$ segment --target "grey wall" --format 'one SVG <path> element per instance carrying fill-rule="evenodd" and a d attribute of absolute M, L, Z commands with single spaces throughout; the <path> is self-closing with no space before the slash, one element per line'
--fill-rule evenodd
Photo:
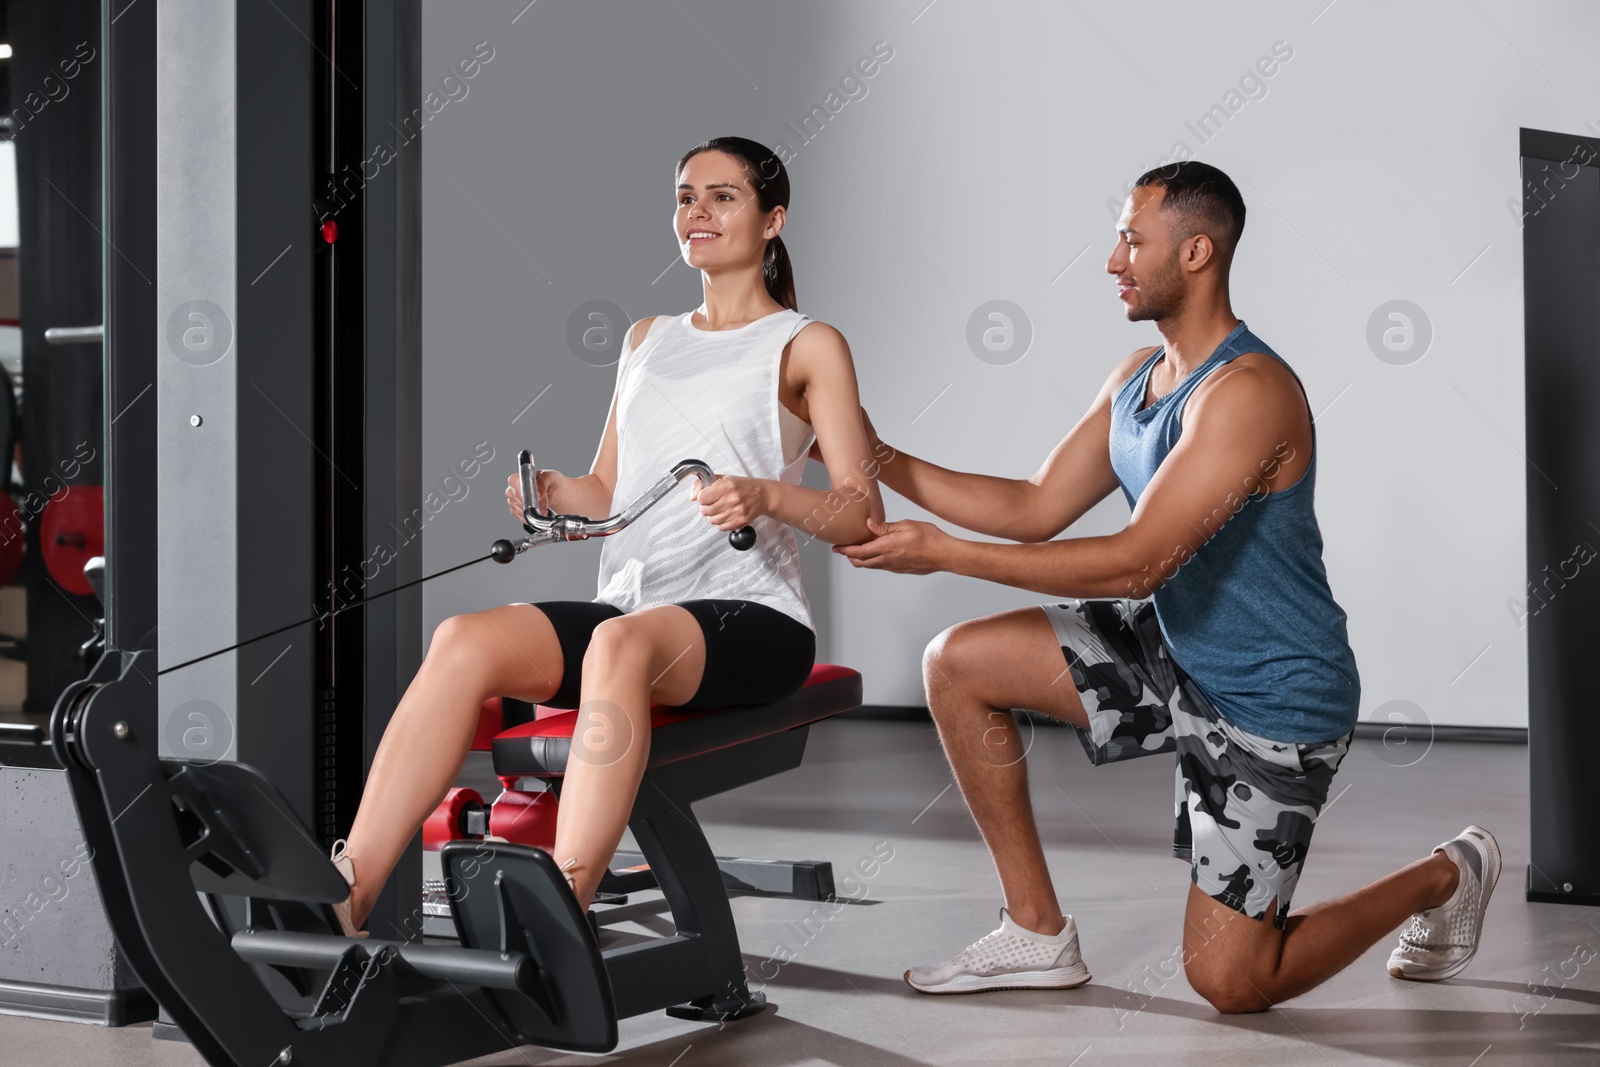
<path fill-rule="evenodd" d="M 0 926 L 0 996 L 10 1014 L 31 1014 L 26 1004 L 48 1017 L 97 1019 L 97 1001 L 111 991 L 138 988 L 138 981 L 114 942 L 100 903 L 99 890 L 89 865 L 92 854 L 77 819 L 62 771 L 0 766 Z M 39 993 L 40 985 L 64 987 L 55 999 Z"/>
<path fill-rule="evenodd" d="M 1227 169 L 1243 191 L 1250 214 L 1234 277 L 1235 311 L 1299 371 L 1319 418 L 1319 510 L 1332 589 L 1346 610 L 1364 684 L 1363 717 L 1385 717 L 1403 699 L 1437 724 L 1525 725 L 1523 457 L 1519 127 L 1600 133 L 1600 76 L 1589 49 L 1600 36 L 1600 9 L 1583 3 L 1187 3 L 907 2 L 783 4 L 710 0 L 424 5 L 424 88 L 487 39 L 495 57 L 429 121 L 424 134 L 424 486 L 434 485 L 482 439 L 497 458 L 426 526 L 426 569 L 465 559 L 515 528 L 498 497 L 515 449 L 532 446 L 541 465 L 582 474 L 592 460 L 613 386 L 615 368 L 588 366 L 568 347 L 568 317 L 588 300 L 611 300 L 631 317 L 687 311 L 701 298 L 697 276 L 678 262 L 670 229 L 672 161 L 698 140 L 730 132 L 788 146 L 795 193 L 786 240 L 796 261 L 801 309 L 840 328 L 852 344 L 867 408 L 888 443 L 945 465 L 1014 476 L 1031 475 L 1122 355 L 1159 339 L 1150 323 L 1126 324 L 1103 268 L 1127 181 L 1181 152 Z M 919 652 L 930 637 L 955 621 L 1044 598 L 945 575 L 919 578 L 854 570 L 814 551 L 806 572 L 827 658 L 863 670 L 868 703 L 920 704 Z M 598 544 L 543 548 L 502 571 L 486 564 L 428 588 L 425 620 L 515 599 L 592 598 Z M 996 297 L 1021 306 L 1033 331 L 1027 352 L 1004 366 L 979 360 L 966 341 L 969 316 Z M 1392 299 L 1419 306 L 1432 342 L 1381 360 L 1368 339 L 1370 319 Z M 881 40 L 894 56 L 841 107 L 826 95 Z M 1127 519 L 1117 494 L 1070 533 L 1107 534 Z M 827 104 L 839 109 L 808 144 L 788 126 Z M 1281 41 L 1271 77 L 1240 80 Z M 889 493 L 889 517 L 927 517 Z M 1204 143 L 1190 125 L 1221 104 Z"/>

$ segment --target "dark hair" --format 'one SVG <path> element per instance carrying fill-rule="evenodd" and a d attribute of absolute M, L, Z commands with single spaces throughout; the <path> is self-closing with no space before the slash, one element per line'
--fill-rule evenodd
<path fill-rule="evenodd" d="M 756 141 L 740 137 L 717 137 L 706 141 L 692 149 L 679 160 L 675 174 L 680 174 L 691 158 L 704 152 L 715 151 L 732 156 L 744 165 L 756 194 L 758 205 L 764 213 L 782 205 L 786 210 L 790 201 L 790 181 L 783 164 L 772 151 Z M 781 236 L 775 236 L 768 241 L 763 260 L 763 277 L 767 291 L 776 301 L 791 310 L 797 310 L 792 263 Z"/>
<path fill-rule="evenodd" d="M 1203 232 L 1219 246 L 1224 264 L 1230 263 L 1244 226 L 1246 213 L 1245 204 L 1234 182 L 1222 170 L 1202 162 L 1190 160 L 1166 165 L 1148 171 L 1136 180 L 1134 187 L 1158 186 L 1167 190 L 1162 205 L 1162 214 L 1172 213 L 1178 221 L 1176 240 L 1182 241 Z"/>

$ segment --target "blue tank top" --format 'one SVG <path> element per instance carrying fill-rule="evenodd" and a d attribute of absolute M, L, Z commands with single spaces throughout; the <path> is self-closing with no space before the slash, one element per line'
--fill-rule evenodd
<path fill-rule="evenodd" d="M 1333 740 L 1351 729 L 1358 717 L 1360 681 L 1347 636 L 1346 615 L 1332 597 L 1322 558 L 1322 539 L 1312 504 L 1317 455 L 1313 423 L 1313 453 L 1307 469 L 1295 484 L 1268 494 L 1238 495 L 1246 501 L 1154 594 L 1156 615 L 1170 652 L 1225 719 L 1246 731 L 1272 740 L 1305 743 Z M 1113 400 L 1109 458 L 1131 509 L 1182 434 L 1181 413 L 1189 395 L 1212 372 L 1245 352 L 1260 352 L 1289 365 L 1240 322 L 1210 356 L 1166 394 L 1141 411 L 1152 367 L 1165 354 L 1163 345 L 1120 387 Z"/>

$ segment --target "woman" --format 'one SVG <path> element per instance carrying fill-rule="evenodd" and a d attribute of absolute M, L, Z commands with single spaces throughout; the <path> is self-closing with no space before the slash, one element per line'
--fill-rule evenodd
<path fill-rule="evenodd" d="M 849 347 L 838 330 L 797 313 L 791 264 L 781 238 L 789 197 L 788 173 L 769 149 L 744 138 L 717 138 L 696 147 L 677 163 L 675 230 L 683 258 L 702 273 L 704 303 L 691 313 L 640 320 L 624 344 L 611 410 L 591 473 L 577 478 L 539 471 L 540 502 L 553 512 L 601 517 L 632 500 L 682 458 L 700 458 L 720 476 L 706 487 L 693 480 L 603 543 L 596 600 L 513 604 L 444 620 L 380 742 L 348 840 L 336 843 L 332 858 L 353 889 L 336 909 L 347 935 L 355 935 L 400 855 L 460 773 L 485 698 L 500 695 L 581 712 L 565 775 L 553 853 L 583 910 L 587 907 L 622 835 L 648 758 L 651 705 L 706 707 L 776 701 L 802 686 L 813 665 L 816 638 L 799 574 L 793 525 L 836 546 L 869 540 L 868 519 L 883 520 Z M 798 485 L 812 444 L 824 453 L 833 491 Z M 752 524 L 758 541 L 747 553 L 731 550 L 726 531 Z M 522 500 L 514 475 L 506 494 L 512 513 L 521 518 Z"/>

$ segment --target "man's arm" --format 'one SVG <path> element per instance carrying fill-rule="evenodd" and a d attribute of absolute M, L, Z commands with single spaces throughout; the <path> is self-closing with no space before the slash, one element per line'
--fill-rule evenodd
<path fill-rule="evenodd" d="M 1154 349 L 1146 348 L 1132 354 L 1111 372 L 1090 408 L 1029 479 L 1012 479 L 954 471 L 887 447 L 880 477 L 884 484 L 945 521 L 970 531 L 1020 542 L 1044 542 L 1056 536 L 1119 486 L 1109 458 L 1109 434 L 1112 400 L 1117 390 Z"/>
<path fill-rule="evenodd" d="M 942 569 L 1054 596 L 1146 598 L 1165 582 L 1255 494 L 1288 486 L 1310 461 L 1299 452 L 1310 449 L 1310 419 L 1297 383 L 1285 368 L 1266 358 L 1227 368 L 1191 397 L 1184 413 L 1184 432 L 1148 485 L 1125 528 L 1115 535 L 1067 539 L 1032 545 L 990 544 L 953 539 L 941 548 Z"/>

